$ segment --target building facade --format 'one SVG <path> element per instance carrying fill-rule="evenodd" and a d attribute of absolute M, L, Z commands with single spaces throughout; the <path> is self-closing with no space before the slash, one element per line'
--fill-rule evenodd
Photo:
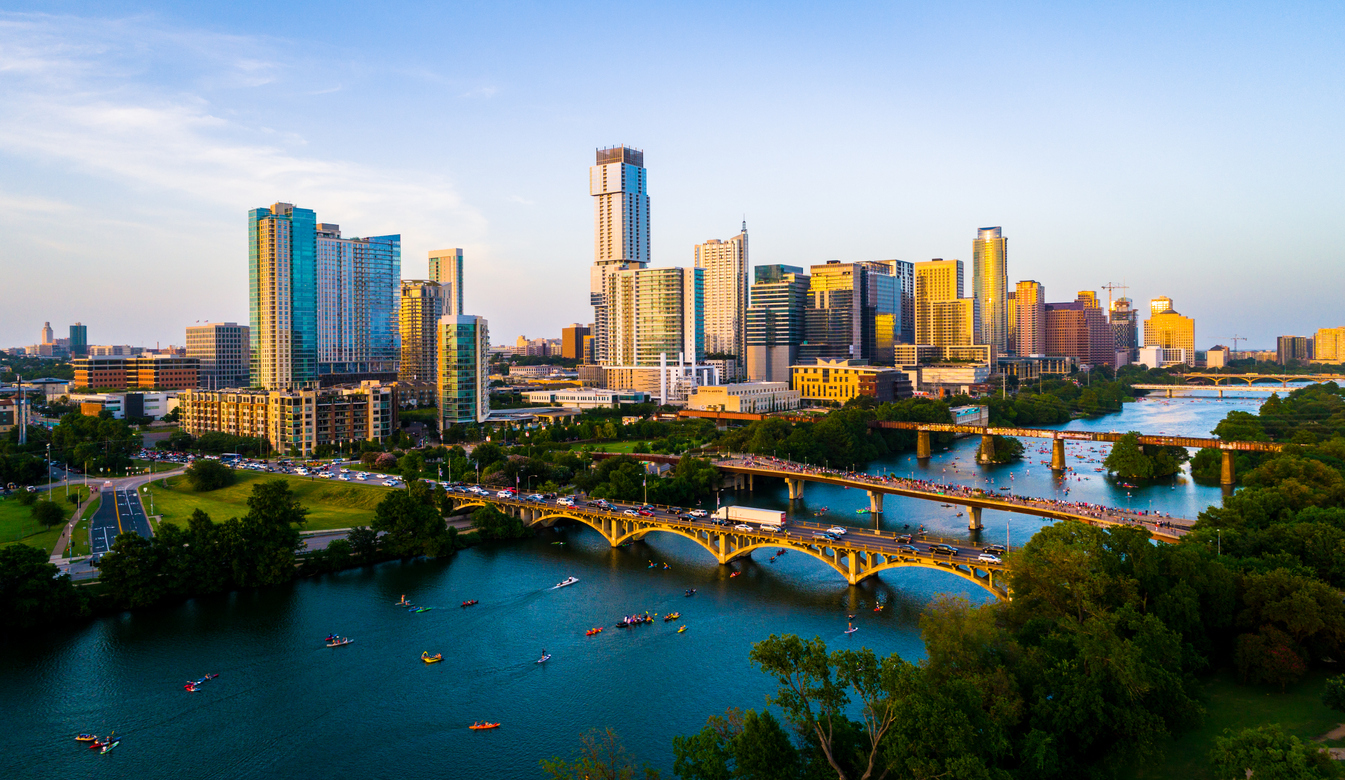
<path fill-rule="evenodd" d="M 199 360 L 199 386 L 211 389 L 248 387 L 250 380 L 250 335 L 248 326 L 230 322 L 189 325 L 186 330 L 186 356 Z"/>
<path fill-rule="evenodd" d="M 463 314 L 463 248 L 452 248 L 429 251 L 429 278 L 442 288 L 441 296 L 444 301 L 444 314 L 452 316 Z"/>
<path fill-rule="evenodd" d="M 1294 336 L 1278 336 L 1277 341 L 1276 362 L 1283 366 L 1293 362 L 1307 362 L 1313 358 L 1312 341 L 1306 337 Z"/>
<path fill-rule="evenodd" d="M 591 269 L 590 286 L 590 303 L 594 308 L 593 349 L 596 362 L 610 364 L 618 363 L 609 353 L 609 283 L 612 275 L 620 271 L 644 269 L 650 261 L 649 224 L 650 203 L 647 187 L 647 172 L 643 163 L 643 152 L 623 146 L 597 150 L 595 165 L 590 167 L 590 193 L 594 201 L 594 263 Z"/>
<path fill-rule="evenodd" d="M 873 366 L 850 360 L 820 360 L 813 364 L 793 366 L 791 372 L 791 388 L 798 392 L 802 401 L 840 405 L 862 395 L 869 396 L 882 403 L 912 397 L 913 390 L 906 372 L 893 368 Z"/>
<path fill-rule="evenodd" d="M 1135 353 L 1139 346 L 1138 311 L 1134 308 L 1131 299 L 1127 297 L 1122 297 L 1113 301 L 1110 306 L 1110 322 L 1113 334 L 1114 345 L 1117 352 L 1125 352 L 1130 359 L 1134 359 Z"/>
<path fill-rule="evenodd" d="M 1022 356 L 1047 355 L 1046 340 L 1045 290 L 1042 284 L 1034 280 L 1025 280 L 1017 283 L 1015 291 L 1015 354 Z"/>
<path fill-rule="evenodd" d="M 439 366 L 438 370 L 440 431 L 454 424 L 483 424 L 489 416 L 489 335 L 487 321 L 481 317 L 466 315 L 444 316 L 439 322 Z"/>
<path fill-rule="evenodd" d="M 1046 304 L 1046 354 L 1053 356 L 1073 357 L 1082 364 L 1114 366 L 1116 357 L 1111 327 L 1096 298 L 1085 290 L 1072 302 Z"/>
<path fill-rule="evenodd" d="M 1333 328 L 1321 328 L 1316 331 L 1314 341 L 1314 360 L 1318 362 L 1331 363 L 1338 363 L 1345 362 L 1345 327 L 1337 327 Z"/>
<path fill-rule="evenodd" d="M 898 278 L 891 275 L 891 266 L 878 262 L 845 263 L 830 261 L 825 264 L 812 266 L 808 292 L 805 303 L 803 341 L 798 350 L 799 361 L 860 359 L 878 363 L 891 364 L 892 347 L 900 326 L 900 294 Z"/>
<path fill-rule="evenodd" d="M 651 396 L 646 392 L 635 390 L 612 390 L 587 388 L 589 389 L 571 389 L 527 391 L 522 394 L 528 403 L 549 405 L 580 409 L 603 408 L 616 408 L 623 404 L 649 403 Z"/>
<path fill-rule="evenodd" d="M 745 359 L 746 351 L 745 334 L 748 299 L 748 236 L 744 220 L 740 234 L 725 241 L 714 239 L 695 246 L 693 267 L 703 270 L 704 298 L 704 329 L 705 349 L 707 353 L 732 356 L 741 364 Z"/>
<path fill-rule="evenodd" d="M 1185 352 L 1184 362 L 1194 367 L 1195 355 L 1194 322 L 1192 318 L 1180 315 L 1172 306 L 1172 300 L 1164 297 L 1153 300 L 1151 308 L 1152 315 L 1144 324 L 1144 345 L 1161 347 L 1168 350 L 1181 349 Z"/>
<path fill-rule="evenodd" d="M 959 298 L 951 300 L 934 301 L 929 304 L 928 333 L 931 340 L 929 345 L 940 347 L 957 347 L 974 345 L 981 342 L 979 331 L 980 319 L 978 315 L 979 301 L 974 298 Z"/>
<path fill-rule="evenodd" d="M 398 317 L 401 271 L 400 258 L 401 246 L 399 234 L 359 238 L 342 238 L 339 224 L 316 223 L 316 265 L 318 377 L 323 384 L 339 384 L 368 379 L 391 381 L 397 377 L 399 329 Z"/>
<path fill-rule="evenodd" d="M 585 360 L 585 352 L 584 348 L 585 340 L 592 334 L 589 327 L 578 323 L 574 323 L 562 329 L 561 346 L 561 358 L 569 360 Z"/>
<path fill-rule="evenodd" d="M 136 356 L 89 356 L 71 360 L 74 373 L 72 387 L 106 390 L 143 388 L 148 389 L 178 389 L 197 388 L 199 383 L 200 362 L 197 358 L 172 355 L 140 355 Z"/>
<path fill-rule="evenodd" d="M 957 300 L 963 298 L 963 266 L 960 260 L 935 259 L 930 261 L 914 264 L 915 344 L 934 345 L 933 304 L 937 302 Z"/>
<path fill-rule="evenodd" d="M 897 339 L 898 344 L 915 344 L 915 279 L 913 262 L 897 260 L 886 260 L 881 262 L 888 266 L 900 292 L 900 322 Z"/>
<path fill-rule="evenodd" d="M 78 322 L 69 327 L 69 352 L 72 357 L 77 357 L 87 355 L 88 351 L 88 342 L 87 327 Z"/>
<path fill-rule="evenodd" d="M 277 202 L 270 207 L 249 211 L 249 264 L 250 386 L 271 389 L 296 387 L 318 380 L 316 293 L 317 253 L 315 211 Z"/>
<path fill-rule="evenodd" d="M 762 414 L 799 409 L 801 395 L 787 383 L 777 382 L 750 382 L 698 387 L 688 400 L 687 408 L 697 410 Z"/>
<path fill-rule="evenodd" d="M 656 366 L 680 361 L 699 362 L 704 358 L 704 269 L 671 267 L 620 270 L 608 275 L 606 299 L 607 303 L 607 334 L 606 357 L 600 361 L 605 365 L 631 365 Z"/>
<path fill-rule="evenodd" d="M 789 382 L 791 365 L 798 363 L 798 353 L 804 331 L 804 313 L 807 303 L 810 279 L 799 266 L 767 265 L 754 268 L 754 282 L 750 290 L 751 300 L 746 317 L 746 368 L 748 377 L 753 381 Z"/>
<path fill-rule="evenodd" d="M 265 439 L 277 453 L 311 457 L 321 445 L 334 446 L 363 441 L 381 441 L 398 429 L 397 395 L 394 387 L 373 381 L 367 381 L 353 386 L 275 390 L 260 389 L 192 390 L 181 393 L 178 398 L 183 430 L 195 436 L 210 432 L 219 432 L 244 437 Z"/>
<path fill-rule="evenodd" d="M 445 296 L 452 291 L 432 280 L 402 280 L 399 311 L 400 355 L 398 378 L 399 382 L 421 382 L 437 384 L 439 356 L 438 352 L 439 320 L 448 313 L 449 300 Z"/>
<path fill-rule="evenodd" d="M 973 242 L 973 297 L 978 300 L 980 340 L 994 348 L 997 356 L 1007 354 L 1007 295 L 1008 291 L 1007 272 L 1007 239 L 1003 237 L 1001 227 L 979 228 L 977 237 Z"/>

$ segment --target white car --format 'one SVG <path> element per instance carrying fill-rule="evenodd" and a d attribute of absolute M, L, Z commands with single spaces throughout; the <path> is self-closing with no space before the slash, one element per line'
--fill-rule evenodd
<path fill-rule="evenodd" d="M 628 509 L 623 511 L 623 515 L 627 516 L 638 517 L 638 513 L 634 510 Z"/>
<path fill-rule="evenodd" d="M 557 500 L 556 503 L 559 506 L 565 506 L 570 507 L 574 505 L 574 503 L 572 499 L 565 497 Z M 628 512 L 628 514 L 634 514 L 634 512 Z"/>
<path fill-rule="evenodd" d="M 497 497 L 502 498 L 512 498 L 513 496 L 511 491 L 506 490 L 502 490 L 497 493 Z"/>
<path fill-rule="evenodd" d="M 845 528 L 837 526 L 833 526 L 828 528 L 826 532 L 837 535 L 843 535 L 848 531 Z"/>
<path fill-rule="evenodd" d="M 347 475 L 344 474 L 339 477 L 339 480 L 348 482 L 352 479 Z"/>
<path fill-rule="evenodd" d="M 544 497 L 540 494 L 533 494 L 528 496 L 529 501 L 539 502 L 544 501 Z"/>
<path fill-rule="evenodd" d="M 704 517 L 708 516 L 708 511 L 701 509 L 694 509 L 690 511 L 689 510 L 688 514 L 695 517 Z"/>
<path fill-rule="evenodd" d="M 758 530 L 752 526 L 745 524 L 740 523 L 732 527 L 736 530 L 743 531 L 753 531 Z"/>
<path fill-rule="evenodd" d="M 977 561 L 986 563 L 999 564 L 1003 562 L 999 557 L 989 554 L 982 553 L 978 556 Z"/>
<path fill-rule="evenodd" d="M 363 481 L 369 479 L 369 474 L 364 472 L 359 472 L 361 473 L 356 474 L 356 478 Z"/>

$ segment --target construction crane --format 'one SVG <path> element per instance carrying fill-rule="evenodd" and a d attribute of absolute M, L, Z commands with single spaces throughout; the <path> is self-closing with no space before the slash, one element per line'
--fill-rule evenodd
<path fill-rule="evenodd" d="M 1100 287 L 1109 291 L 1109 302 L 1108 311 L 1112 311 L 1113 301 L 1113 291 L 1118 290 L 1128 290 L 1128 286 L 1124 284 L 1115 284 L 1110 282 Z"/>
<path fill-rule="evenodd" d="M 1232 351 L 1236 353 L 1240 350 L 1237 349 L 1237 342 L 1249 340 L 1247 338 L 1235 335 L 1236 336 L 1229 337 L 1231 342 L 1233 343 L 1233 347 Z"/>

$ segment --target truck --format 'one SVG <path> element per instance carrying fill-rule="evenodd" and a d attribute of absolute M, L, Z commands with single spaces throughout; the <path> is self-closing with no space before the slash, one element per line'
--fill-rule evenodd
<path fill-rule="evenodd" d="M 716 510 L 712 516 L 717 519 L 730 523 L 738 523 L 755 524 L 767 529 L 778 530 L 783 528 L 786 523 L 786 515 L 784 511 L 755 508 L 743 506 L 724 506 Z"/>

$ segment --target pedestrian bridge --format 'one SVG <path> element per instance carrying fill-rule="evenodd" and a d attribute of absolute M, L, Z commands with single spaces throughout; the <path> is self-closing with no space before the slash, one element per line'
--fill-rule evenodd
<path fill-rule="evenodd" d="M 925 550 L 901 551 L 895 539 L 857 530 L 837 541 L 810 538 L 813 530 L 786 529 L 784 533 L 738 530 L 709 523 L 659 515 L 650 517 L 625 515 L 620 512 L 592 507 L 572 507 L 494 496 L 467 496 L 451 495 L 456 511 L 482 506 L 491 506 L 523 521 L 527 527 L 550 527 L 562 519 L 577 522 L 596 530 L 613 548 L 644 539 L 649 533 L 666 533 L 689 539 L 711 554 L 721 565 L 750 556 L 757 549 L 784 549 L 800 553 L 825 563 L 853 586 L 886 570 L 914 567 L 938 570 L 961 578 L 1002 599 L 1009 596 L 1006 565 L 973 560 L 964 555 L 948 555 Z"/>

